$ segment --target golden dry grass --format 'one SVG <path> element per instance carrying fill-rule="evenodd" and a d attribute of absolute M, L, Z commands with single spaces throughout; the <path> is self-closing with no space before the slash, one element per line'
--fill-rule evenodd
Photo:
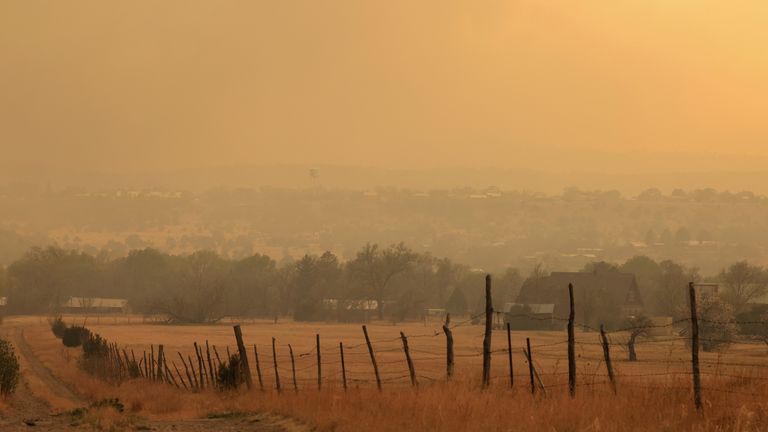
<path fill-rule="evenodd" d="M 768 429 L 768 369 L 740 364 L 768 365 L 765 347 L 740 343 L 721 353 L 703 353 L 704 414 L 696 413 L 692 403 L 687 347 L 680 341 L 665 339 L 638 346 L 639 362 L 625 362 L 626 353 L 614 346 L 619 387 L 615 396 L 606 382 L 601 350 L 594 333 L 577 333 L 579 385 L 575 400 L 567 396 L 564 332 L 514 332 L 515 389 L 509 390 L 505 332 L 495 332 L 492 388 L 482 391 L 479 384 L 482 328 L 468 325 L 456 328 L 457 378 L 452 382 L 444 382 L 444 336 L 433 333 L 438 324 L 369 325 L 385 382 L 383 392 L 377 392 L 362 334 L 359 325 L 283 323 L 262 322 L 242 325 L 246 344 L 257 343 L 267 390 L 221 394 L 212 390 L 194 394 L 165 385 L 136 380 L 114 387 L 86 375 L 75 366 L 76 352 L 62 348 L 46 326 L 31 322 L 25 333 L 36 354 L 64 380 L 74 384 L 86 399 L 121 398 L 128 411 L 155 418 L 187 418 L 225 411 L 269 411 L 297 418 L 322 430 L 353 431 L 368 429 L 385 431 L 422 430 L 460 431 L 471 430 L 622 431 L 759 431 Z M 167 354 L 179 364 L 175 351 L 192 354 L 192 341 L 215 343 L 223 357 L 225 346 L 236 349 L 230 325 L 196 326 L 141 325 L 134 319 L 132 324 L 102 322 L 89 328 L 139 354 L 151 344 L 164 343 Z M 531 396 L 526 366 L 520 350 L 527 336 L 532 338 L 534 357 L 549 394 Z M 398 331 L 402 330 L 409 336 L 420 384 L 417 389 L 410 389 Z M 345 342 L 351 387 L 346 393 L 340 387 L 338 341 Z M 324 390 L 316 390 L 315 333 L 322 334 Z M 277 339 L 283 394 L 273 391 L 274 376 L 270 344 L 273 336 Z M 287 342 L 293 346 L 297 359 L 298 393 L 292 388 Z M 622 335 L 612 336 L 617 343 Z M 248 352 L 253 363 L 251 344 Z"/>

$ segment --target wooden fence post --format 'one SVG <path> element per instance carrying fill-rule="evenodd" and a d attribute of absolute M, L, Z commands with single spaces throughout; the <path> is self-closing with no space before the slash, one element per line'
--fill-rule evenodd
<path fill-rule="evenodd" d="M 205 343 L 206 347 L 206 352 L 209 374 L 211 382 L 211 385 L 216 385 L 218 379 L 217 372 L 214 371 L 210 351 L 210 347 L 209 342 L 207 339 Z"/>
<path fill-rule="evenodd" d="M 617 393 L 617 389 L 615 381 L 614 373 L 611 360 L 610 353 L 609 343 L 604 330 L 604 327 L 601 323 L 600 330 L 600 334 L 601 338 L 604 357 L 608 374 L 612 389 L 615 395 Z"/>
<path fill-rule="evenodd" d="M 255 364 L 260 388 L 263 392 L 264 388 L 262 374 L 260 366 L 260 362 L 259 358 L 256 344 L 254 344 L 253 349 L 254 347 Z"/>
<path fill-rule="evenodd" d="M 190 386 L 190 390 L 195 390 L 196 386 L 189 371 L 187 364 L 185 360 L 180 352 L 177 352 L 178 355 L 184 367 L 187 378 L 188 381 Z"/>
<path fill-rule="evenodd" d="M 490 385 L 491 362 L 491 357 L 492 345 L 491 341 L 493 321 L 493 311 L 491 289 L 491 277 L 488 273 L 485 280 L 485 313 L 486 317 L 484 338 L 483 343 L 483 366 L 482 387 L 486 388 Z"/>
<path fill-rule="evenodd" d="M 373 367 L 377 384 L 377 387 L 379 391 L 383 390 L 380 377 L 378 367 L 372 345 L 368 334 L 366 325 L 363 325 L 362 327 L 364 334 L 369 353 Z"/>
<path fill-rule="evenodd" d="M 220 368 L 221 368 L 222 364 L 219 354 L 215 345 L 213 345 L 213 348 L 214 352 L 217 362 L 217 367 Z"/>
<path fill-rule="evenodd" d="M 174 361 L 172 361 L 172 365 L 173 365 L 177 375 L 179 378 L 185 390 L 189 390 L 186 383 L 181 375 L 179 370 Z"/>
<path fill-rule="evenodd" d="M 164 364 L 165 365 L 164 345 L 160 344 L 158 347 L 158 356 L 157 360 L 158 364 L 158 371 L 157 376 L 159 381 L 165 381 L 166 377 L 165 376 Z"/>
<path fill-rule="evenodd" d="M 446 356 L 447 366 L 447 379 L 449 380 L 453 377 L 454 364 L 454 360 L 453 337 L 452 332 L 449 326 L 450 324 L 450 314 L 447 313 L 445 323 L 443 326 L 443 330 L 446 337 L 446 344 L 447 352 Z"/>
<path fill-rule="evenodd" d="M 508 352 L 509 373 L 510 375 L 510 388 L 514 388 L 514 381 L 513 358 L 512 354 L 511 331 L 511 326 L 509 322 L 507 322 L 506 325 L 507 332 Z"/>
<path fill-rule="evenodd" d="M 530 339 L 526 338 L 527 351 L 525 351 L 526 357 L 528 361 L 529 367 L 529 372 L 531 389 L 531 393 L 535 395 L 534 365 L 533 367 L 531 346 L 530 345 Z"/>
<path fill-rule="evenodd" d="M 574 324 L 575 318 L 574 299 L 573 286 L 570 282 L 568 287 L 569 293 L 570 310 L 567 329 L 568 333 L 568 366 L 569 388 L 570 397 L 575 397 L 576 389 L 576 373 L 575 350 L 575 333 Z"/>
<path fill-rule="evenodd" d="M 194 379 L 195 384 L 195 388 L 199 390 L 202 389 L 201 380 L 198 379 L 198 375 L 195 370 L 194 365 L 194 363 L 193 363 L 190 355 L 188 355 L 189 366 L 190 366 L 192 372 L 192 376 Z"/>
<path fill-rule="evenodd" d="M 317 385 L 319 391 L 322 387 L 321 354 L 320 339 L 320 335 L 316 333 L 316 337 L 317 369 Z"/>
<path fill-rule="evenodd" d="M 298 391 L 298 387 L 296 377 L 296 372 L 294 355 L 291 344 L 288 344 L 290 357 L 291 360 L 292 376 L 293 383 L 294 389 L 297 393 Z"/>
<path fill-rule="evenodd" d="M 156 377 L 155 370 L 155 365 L 154 346 L 150 345 L 151 349 L 150 356 L 150 376 L 152 381 L 155 381 Z"/>
<path fill-rule="evenodd" d="M 694 283 L 690 281 L 689 286 L 690 307 L 691 319 L 691 345 L 692 369 L 694 396 L 695 405 L 697 410 L 702 410 L 700 375 L 699 358 L 699 333 L 697 311 L 696 296 Z"/>
<path fill-rule="evenodd" d="M 273 336 L 272 341 L 272 348 L 274 368 L 275 373 L 276 389 L 279 394 L 281 391 L 281 386 L 278 365 L 276 350 L 276 340 Z"/>
<path fill-rule="evenodd" d="M 240 325 L 234 325 L 234 331 L 240 356 L 240 359 L 242 367 L 242 371 L 245 377 L 247 388 L 250 390 L 252 387 L 252 379 L 248 360 L 247 353 L 243 340 L 242 333 Z"/>
<path fill-rule="evenodd" d="M 195 350 L 196 356 L 198 362 L 199 384 L 201 389 L 204 389 L 206 386 L 206 376 L 204 368 L 204 364 L 202 358 L 198 344 L 195 341 L 193 344 Z"/>
<path fill-rule="evenodd" d="M 403 346 L 403 350 L 405 355 L 409 371 L 410 379 L 412 386 L 417 386 L 417 384 L 414 366 L 411 358 L 407 338 L 402 331 L 400 333 Z"/>
<path fill-rule="evenodd" d="M 346 369 L 345 364 L 344 353 L 343 342 L 339 342 L 340 356 L 341 360 L 342 376 L 343 387 L 345 391 L 347 390 L 347 386 Z"/>

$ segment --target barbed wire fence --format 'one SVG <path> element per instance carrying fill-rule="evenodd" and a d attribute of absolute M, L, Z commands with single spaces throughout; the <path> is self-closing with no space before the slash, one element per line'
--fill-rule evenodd
<path fill-rule="evenodd" d="M 111 343 L 110 356 L 119 379 L 145 379 L 162 382 L 195 392 L 210 388 L 222 389 L 243 384 L 264 391 L 302 391 L 337 386 L 344 389 L 376 386 L 380 389 L 390 387 L 421 386 L 458 379 L 454 368 L 461 366 L 464 380 L 479 376 L 480 388 L 503 383 L 512 388 L 522 380 L 531 393 L 547 394 L 567 387 L 572 397 L 581 389 L 608 387 L 614 392 L 637 388 L 691 392 L 697 409 L 702 409 L 701 396 L 703 391 L 759 398 L 768 390 L 768 341 L 748 337 L 718 338 L 698 334 L 697 325 L 701 322 L 717 325 L 768 325 L 762 321 L 717 321 L 697 317 L 694 286 L 690 286 L 691 316 L 662 324 L 627 326 L 608 331 L 575 321 L 573 312 L 566 318 L 495 312 L 490 303 L 490 278 L 488 278 L 486 311 L 454 323 L 450 323 L 450 314 L 440 327 L 421 333 L 408 335 L 402 332 L 391 337 L 370 338 L 366 326 L 362 325 L 361 341 L 349 345 L 337 340 L 328 342 L 318 333 L 312 348 L 296 352 L 291 345 L 273 338 L 271 347 L 264 343 L 246 345 L 239 325 L 234 326 L 236 346 L 217 347 L 208 343 L 194 343 L 191 352 L 166 353 L 161 344 L 140 355 Z M 531 331 L 524 347 L 513 347 L 511 322 L 520 318 L 533 321 L 546 320 L 565 323 L 582 332 L 567 332 L 566 338 L 551 340 L 557 331 Z M 488 332 L 494 320 L 485 319 L 485 331 L 476 337 L 483 337 L 483 346 L 462 345 L 458 351 L 453 348 L 457 329 L 470 333 L 489 313 L 503 320 L 507 327 Z M 661 329 L 662 336 L 649 336 L 633 341 L 636 346 L 654 348 L 636 360 L 618 360 L 616 348 L 627 350 L 628 333 Z M 698 356 L 701 342 L 715 342 L 735 347 L 733 353 L 726 351 L 707 353 L 705 359 Z M 486 338 L 505 333 L 507 346 L 494 348 Z M 521 359 L 526 371 L 513 370 Z M 531 336 L 540 336 L 549 340 L 537 343 Z M 445 338 L 445 343 L 432 340 Z M 573 287 L 568 287 L 572 299 Z M 701 386 L 702 376 L 707 385 Z"/>

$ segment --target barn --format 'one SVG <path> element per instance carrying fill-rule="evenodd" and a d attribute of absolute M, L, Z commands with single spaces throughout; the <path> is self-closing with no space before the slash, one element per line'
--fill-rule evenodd
<path fill-rule="evenodd" d="M 525 281 L 515 303 L 526 305 L 552 305 L 552 315 L 555 320 L 561 320 L 568 317 L 570 308 L 569 303 L 568 286 L 571 282 L 574 287 L 574 299 L 577 322 L 596 327 L 602 324 L 609 326 L 619 325 L 628 318 L 642 314 L 645 308 L 634 275 L 610 269 L 587 272 L 553 272 L 549 276 L 529 279 Z"/>
<path fill-rule="evenodd" d="M 124 314 L 129 312 L 128 302 L 126 299 L 112 298 L 86 297 L 70 297 L 62 306 L 61 311 L 65 313 L 82 314 L 92 313 L 105 314 Z"/>

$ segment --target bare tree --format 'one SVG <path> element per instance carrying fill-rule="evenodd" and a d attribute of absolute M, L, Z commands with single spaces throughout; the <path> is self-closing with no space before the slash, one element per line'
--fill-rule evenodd
<path fill-rule="evenodd" d="M 629 335 L 627 342 L 627 348 L 629 355 L 629 361 L 637 361 L 637 356 L 635 348 L 636 341 L 640 337 L 650 337 L 650 327 L 652 324 L 649 318 L 642 316 L 632 317 L 626 321 L 626 325 Z"/>
<path fill-rule="evenodd" d="M 358 252 L 356 258 L 348 264 L 352 272 L 372 293 L 377 303 L 378 319 L 384 319 L 383 303 L 388 291 L 389 285 L 393 277 L 407 270 L 418 256 L 402 243 L 397 244 L 381 250 L 378 245 L 368 243 Z"/>
<path fill-rule="evenodd" d="M 768 277 L 764 268 L 756 265 L 751 265 L 746 261 L 741 261 L 731 265 L 728 269 L 721 272 L 720 278 L 724 286 L 724 291 L 723 295 L 724 299 L 733 305 L 737 311 L 741 310 L 751 301 L 768 293 Z"/>

